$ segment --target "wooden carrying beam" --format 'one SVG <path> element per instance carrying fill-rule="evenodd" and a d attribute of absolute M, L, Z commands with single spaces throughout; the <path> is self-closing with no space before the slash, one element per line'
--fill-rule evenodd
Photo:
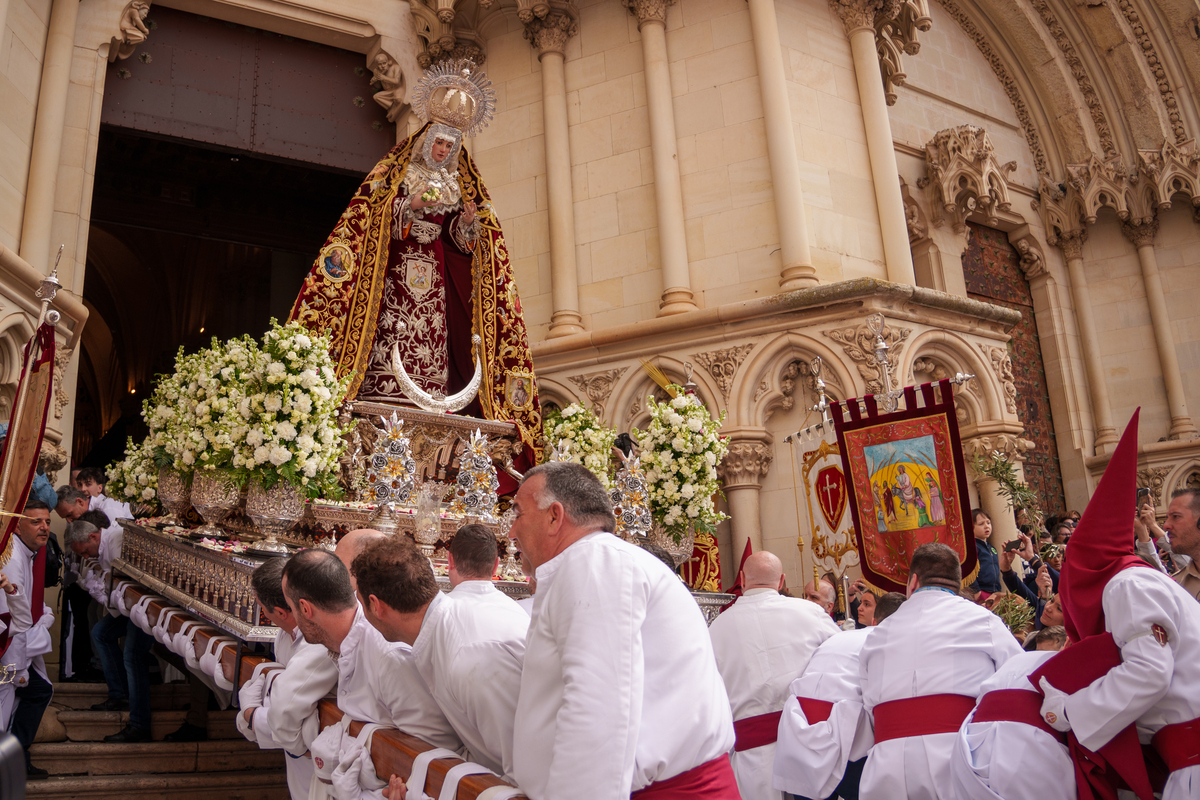
<path fill-rule="evenodd" d="M 434 749 L 432 745 L 395 729 L 381 730 L 372 737 L 371 754 L 376 773 L 381 778 L 394 775 L 406 780 L 411 773 L 414 758 L 422 752 Z M 248 681 L 257 665 L 271 660 L 261 655 L 243 654 L 238 671 L 236 648 L 225 648 L 220 661 L 225 678 L 232 683 L 237 678 L 239 685 Z M 459 781 L 456 800 L 476 800 L 488 787 L 509 785 L 495 775 L 469 775 Z M 442 785 L 449 770 L 464 761 L 458 757 L 434 760 L 429 765 L 424 790 L 429 797 L 439 797 Z M 340 722 L 344 715 L 332 698 L 320 701 L 318 709 L 321 729 Z M 199 629 L 194 640 L 196 658 L 201 657 L 212 637 L 228 635 L 214 626 L 208 625 Z M 156 624 L 160 615 L 168 609 L 178 607 L 164 600 L 153 600 L 148 603 L 147 616 L 152 625 Z M 186 621 L 205 621 L 186 612 L 172 617 L 166 627 L 174 635 Z M 138 586 L 128 586 L 125 591 L 126 605 L 130 607 L 150 591 Z M 349 733 L 357 736 L 364 723 L 352 720 Z"/>

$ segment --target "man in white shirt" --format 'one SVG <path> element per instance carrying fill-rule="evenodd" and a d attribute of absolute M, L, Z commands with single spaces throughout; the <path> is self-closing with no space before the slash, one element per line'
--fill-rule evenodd
<path fill-rule="evenodd" d="M 873 715 L 875 743 L 865 764 L 859 794 L 865 800 L 954 800 L 950 761 L 960 725 L 974 707 L 980 686 L 1006 661 L 1023 650 L 998 616 L 960 596 L 961 566 L 956 552 L 943 543 L 930 543 L 918 547 L 911 560 L 908 599 L 885 623 L 873 628 L 859 655 L 864 707 Z"/>
<path fill-rule="evenodd" d="M 18 520 L 9 561 L 0 571 L 17 587 L 17 592 L 7 597 L 10 615 L 10 643 L 0 663 L 15 674 L 11 682 L 0 686 L 0 719 L 23 747 L 27 778 L 44 779 L 48 771 L 33 766 L 28 755 L 43 715 L 53 695 L 53 689 L 44 662 L 44 654 L 53 650 L 49 630 L 55 620 L 51 609 L 43 603 L 45 572 L 44 549 L 49 537 L 50 510 L 41 500 L 30 499 L 23 510 L 26 517 Z"/>
<path fill-rule="evenodd" d="M 420 677 L 412 658 L 411 648 L 403 644 L 391 644 L 369 623 L 357 601 L 347 568 L 334 554 L 314 549 L 303 551 L 289 559 L 283 571 L 282 586 L 290 610 L 306 641 L 324 646 L 335 659 L 338 672 L 337 701 L 339 708 L 354 720 L 392 725 L 435 746 L 457 750 L 461 744 Z"/>
<path fill-rule="evenodd" d="M 257 743 L 262 749 L 285 749 L 289 791 L 293 800 L 307 800 L 313 774 L 313 764 L 308 750 L 319 729 L 317 706 L 320 700 L 337 689 L 337 669 L 324 647 L 309 643 L 304 639 L 288 606 L 282 590 L 282 575 L 286 559 L 272 558 L 260 565 L 250 578 L 257 601 L 269 620 L 280 628 L 274 646 L 274 660 L 285 668 L 271 677 L 269 689 L 266 675 L 248 682 L 240 690 L 238 727 L 248 739 Z"/>
<path fill-rule="evenodd" d="M 89 497 L 89 510 L 99 510 L 104 512 L 112 524 L 116 524 L 119 519 L 132 519 L 132 514 L 129 504 L 107 496 L 104 491 L 106 479 L 103 470 L 93 467 L 81 469 L 78 478 L 79 488 Z"/>
<path fill-rule="evenodd" d="M 448 575 L 451 588 L 451 596 L 457 599 L 473 599 L 480 602 L 494 605 L 502 609 L 520 608 L 516 601 L 497 588 L 492 580 L 499 563 L 495 536 L 486 526 L 477 524 L 462 525 L 455 534 L 448 547 Z"/>
<path fill-rule="evenodd" d="M 528 637 L 515 725 L 514 776 L 530 800 L 611 800 L 685 795 L 696 800 L 731 800 L 739 795 L 728 757 L 735 740 L 728 697 L 718 671 L 703 616 L 680 580 L 655 557 L 607 532 L 615 526 L 608 496 L 595 476 L 580 464 L 552 462 L 529 469 L 513 501 L 517 514 L 512 531 L 537 574 L 538 586 Z"/>
<path fill-rule="evenodd" d="M 833 586 L 824 580 L 809 582 L 804 589 L 804 598 L 818 605 L 832 620 L 834 615 L 837 603 L 837 591 Z"/>
<path fill-rule="evenodd" d="M 717 664 L 730 699 L 737 741 L 731 758 L 742 800 L 782 800 L 782 793 L 772 787 L 772 768 L 775 756 L 775 743 L 781 714 L 790 683 L 802 673 L 820 644 L 840 631 L 827 613 L 811 601 L 781 596 L 779 592 L 785 580 L 779 557 L 765 550 L 750 555 L 743 564 L 740 579 L 744 594 L 710 624 L 709 631 Z"/>
<path fill-rule="evenodd" d="M 459 738 L 467 746 L 471 759 L 503 777 L 511 774 L 514 720 L 529 618 L 515 603 L 501 596 L 504 605 L 489 603 L 469 595 L 441 594 L 428 560 L 408 538 L 398 537 L 368 545 L 354 560 L 352 570 L 358 585 L 358 597 L 368 620 L 390 642 L 402 642 L 412 647 L 412 661 Z"/>
<path fill-rule="evenodd" d="M 797 800 L 823 800 L 836 797 L 857 800 L 861 776 L 867 754 L 874 742 L 871 721 L 863 706 L 859 655 L 872 628 L 894 613 L 904 601 L 904 595 L 889 593 L 879 599 L 874 612 L 872 626 L 840 633 L 826 640 L 814 653 L 801 677 L 792 682 L 780 721 L 774 766 L 774 787 L 790 793 Z"/>

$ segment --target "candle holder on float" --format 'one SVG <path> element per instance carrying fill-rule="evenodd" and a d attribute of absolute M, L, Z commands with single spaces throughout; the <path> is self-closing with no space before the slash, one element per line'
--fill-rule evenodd
<path fill-rule="evenodd" d="M 498 570 L 497 579 L 504 581 L 521 581 L 525 577 L 517 557 L 518 550 L 515 540 L 509 535 L 516 518 L 516 510 L 511 508 L 501 516 L 497 522 L 496 532 L 497 540 L 504 544 L 506 548 L 506 554 Z"/>
<path fill-rule="evenodd" d="M 413 536 L 421 553 L 428 558 L 433 558 L 435 546 L 441 537 L 440 512 L 441 502 L 450 484 L 431 480 L 420 483 L 416 491 L 416 511 L 414 521 Z"/>

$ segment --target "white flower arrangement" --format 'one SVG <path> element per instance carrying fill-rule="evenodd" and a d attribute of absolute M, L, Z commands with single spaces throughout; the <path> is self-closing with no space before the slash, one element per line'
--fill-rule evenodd
<path fill-rule="evenodd" d="M 127 441 L 124 459 L 109 465 L 106 469 L 106 491 L 109 496 L 117 500 L 132 504 L 153 502 L 157 495 L 158 471 L 148 439 L 136 445 L 130 437 Z"/>
<path fill-rule="evenodd" d="M 547 414 L 543 428 L 546 439 L 553 447 L 565 443 L 566 460 L 583 465 L 596 475 L 607 491 L 613 489 L 613 480 L 610 473 L 612 450 L 617 434 L 617 430 L 603 426 L 594 413 L 580 404 L 574 403 L 558 412 L 552 411 Z"/>
<path fill-rule="evenodd" d="M 153 395 L 143 406 L 143 416 L 151 432 L 145 444 L 157 465 L 187 475 L 197 470 L 229 472 L 241 486 L 256 477 L 269 489 L 282 479 L 299 487 L 304 495 L 337 497 L 337 463 L 345 445 L 336 415 L 350 381 L 337 379 L 329 353 L 330 339 L 314 335 L 298 323 L 281 326 L 274 319 L 261 344 L 248 335 L 222 343 L 214 339 L 210 347 L 188 356 L 180 349 L 174 375 L 160 376 Z"/>
<path fill-rule="evenodd" d="M 641 459 L 649 489 L 651 514 L 678 542 L 690 524 L 696 531 L 710 532 L 727 516 L 714 508 L 713 498 L 719 491 L 717 467 L 727 452 L 727 443 L 718 434 L 725 415 L 715 421 L 696 395 L 686 394 L 680 386 L 671 386 L 677 395 L 667 402 L 658 403 L 651 396 L 646 400 L 652 419 L 646 431 L 632 431 L 640 446 Z"/>
<path fill-rule="evenodd" d="M 337 379 L 329 353 L 330 341 L 327 336 L 317 336 L 295 321 L 282 327 L 272 319 L 272 328 L 263 337 L 258 370 L 230 414 L 244 431 L 235 444 L 232 461 L 235 477 L 242 483 L 256 478 L 269 490 L 282 479 L 298 487 L 307 497 L 339 497 L 338 460 L 345 447 L 344 435 L 347 431 L 338 425 L 337 418 L 350 378 Z"/>

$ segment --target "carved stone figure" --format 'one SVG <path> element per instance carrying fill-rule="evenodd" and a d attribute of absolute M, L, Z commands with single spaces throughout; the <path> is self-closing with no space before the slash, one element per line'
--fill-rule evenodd
<path fill-rule="evenodd" d="M 394 124 L 403 117 L 409 108 L 406 98 L 406 92 L 404 84 L 404 76 L 399 64 L 386 52 L 380 51 L 373 60 L 371 85 L 380 87 L 381 91 L 374 93 L 374 100 L 387 111 L 387 119 Z"/>
<path fill-rule="evenodd" d="M 126 59 L 133 54 L 137 46 L 148 39 L 150 31 L 144 21 L 148 15 L 150 6 L 145 0 L 134 0 L 125 7 L 119 22 L 119 28 L 122 38 L 117 42 L 116 59 Z"/>

